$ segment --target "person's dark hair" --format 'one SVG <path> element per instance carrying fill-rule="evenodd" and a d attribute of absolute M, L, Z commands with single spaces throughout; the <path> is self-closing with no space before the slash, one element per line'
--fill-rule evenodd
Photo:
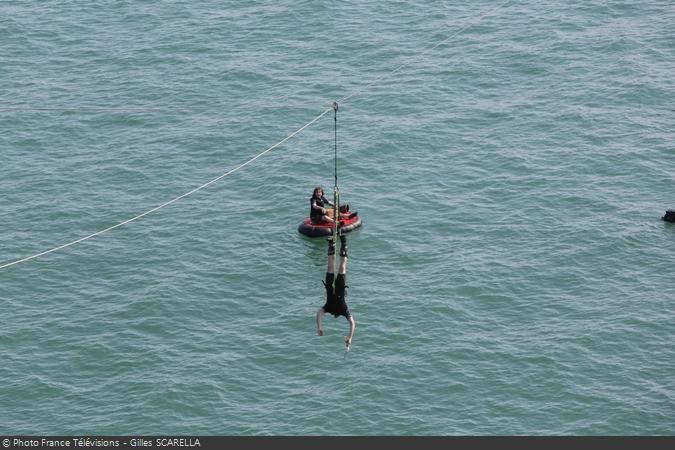
<path fill-rule="evenodd" d="M 313 193 L 313 197 L 317 197 L 317 193 L 319 190 L 323 192 L 323 188 L 319 186 L 318 186 L 314 188 Z"/>

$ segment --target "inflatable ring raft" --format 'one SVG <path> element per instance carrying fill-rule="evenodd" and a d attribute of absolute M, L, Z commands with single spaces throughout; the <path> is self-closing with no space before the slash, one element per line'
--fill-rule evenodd
<path fill-rule="evenodd" d="M 333 223 L 329 222 L 312 223 L 311 218 L 307 218 L 299 225 L 298 230 L 301 234 L 310 237 L 317 237 L 330 236 L 333 232 Z M 352 218 L 345 218 L 341 219 L 342 224 L 341 229 L 343 233 L 349 232 L 360 227 L 362 223 L 360 216 L 354 214 Z"/>

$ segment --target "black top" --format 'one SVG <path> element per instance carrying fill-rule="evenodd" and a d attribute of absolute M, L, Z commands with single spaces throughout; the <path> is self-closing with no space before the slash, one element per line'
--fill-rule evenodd
<path fill-rule="evenodd" d="M 348 320 L 351 315 L 345 298 L 346 292 L 346 274 L 338 274 L 336 279 L 333 273 L 327 273 L 324 284 L 326 288 L 326 302 L 323 307 L 324 311 L 333 315 L 336 317 L 340 315 L 345 316 Z M 333 282 L 335 279 L 335 288 L 333 288 Z"/>
<path fill-rule="evenodd" d="M 332 206 L 332 203 L 323 196 L 320 199 L 313 196 L 310 199 L 310 217 L 314 223 L 320 221 L 323 215 L 324 215 L 320 208 L 324 208 L 326 206 Z"/>

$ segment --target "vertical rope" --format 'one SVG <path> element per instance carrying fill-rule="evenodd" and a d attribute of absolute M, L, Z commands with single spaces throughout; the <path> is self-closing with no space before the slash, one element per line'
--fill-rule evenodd
<path fill-rule="evenodd" d="M 337 244 L 339 217 L 340 214 L 339 209 L 339 194 L 337 172 L 337 116 L 338 106 L 337 102 L 333 102 L 334 118 L 334 171 L 335 175 L 334 188 L 334 209 L 333 240 L 336 246 Z M 335 275 L 333 279 L 333 289 L 335 293 L 335 284 L 339 270 L 338 257 L 337 252 L 335 252 L 334 259 Z"/>
<path fill-rule="evenodd" d="M 337 178 L 337 116 L 338 106 L 337 102 L 333 102 L 334 118 L 334 155 L 335 181 L 334 186 L 336 190 L 338 185 Z"/>

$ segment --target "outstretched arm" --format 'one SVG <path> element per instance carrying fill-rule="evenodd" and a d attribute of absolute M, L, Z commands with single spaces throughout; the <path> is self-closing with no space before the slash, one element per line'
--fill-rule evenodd
<path fill-rule="evenodd" d="M 348 348 L 349 347 L 351 346 L 351 342 L 355 331 L 356 326 L 355 321 L 353 315 L 351 315 L 348 319 L 350 326 L 350 328 L 348 336 L 345 336 L 345 344 Z"/>
<path fill-rule="evenodd" d="M 322 319 L 325 312 L 323 308 L 323 307 L 318 310 L 316 315 L 317 331 L 319 336 L 323 336 L 324 334 L 322 326 Z"/>
<path fill-rule="evenodd" d="M 324 203 L 331 207 L 334 206 L 334 203 L 333 203 L 324 196 L 322 199 Z"/>

